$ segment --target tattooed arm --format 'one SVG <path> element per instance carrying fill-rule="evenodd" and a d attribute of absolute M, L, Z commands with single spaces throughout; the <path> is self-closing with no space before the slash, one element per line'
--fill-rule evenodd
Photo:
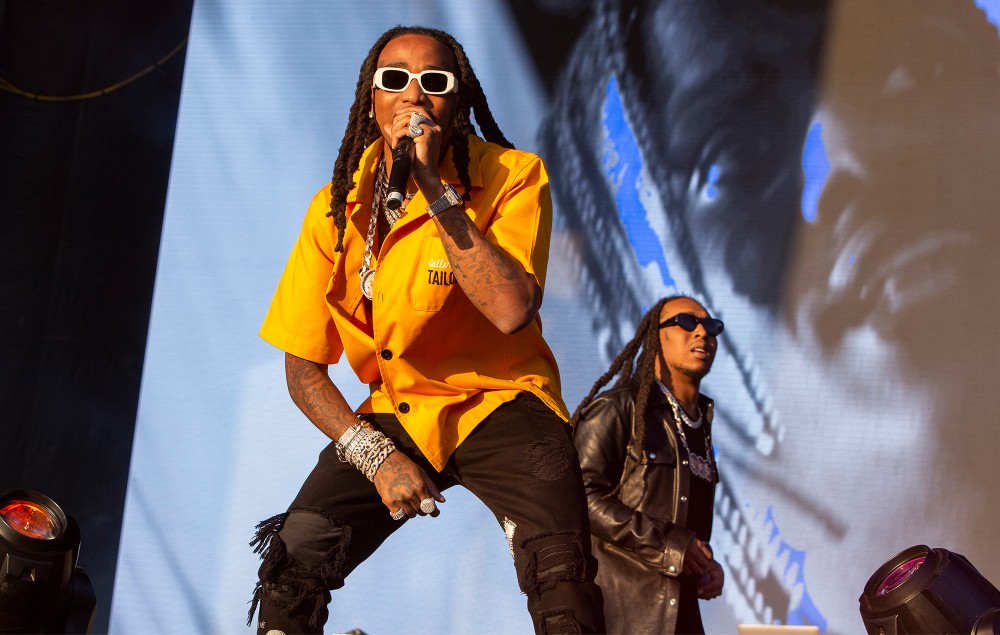
<path fill-rule="evenodd" d="M 522 329 L 533 320 L 541 305 L 542 293 L 534 277 L 525 271 L 522 265 L 497 245 L 489 242 L 460 206 L 453 206 L 434 217 L 447 255 L 458 283 L 467 296 L 483 315 L 504 333 L 510 334 Z"/>
<path fill-rule="evenodd" d="M 509 334 L 522 330 L 535 318 L 542 302 L 542 292 L 534 276 L 530 275 L 519 262 L 500 247 L 489 242 L 478 228 L 458 205 L 440 213 L 434 218 L 453 272 L 459 285 L 470 300 L 487 319 L 502 332 Z M 398 140 L 407 136 L 411 113 L 424 114 L 423 133 L 413 139 L 413 163 L 411 176 L 429 203 L 435 201 L 445 193 L 439 174 L 438 164 L 445 146 L 445 135 L 435 116 L 424 103 L 413 102 L 395 111 L 392 122 L 384 125 L 385 134 Z M 391 169 L 391 153 L 386 166 Z"/>
<path fill-rule="evenodd" d="M 292 400 L 314 425 L 334 441 L 338 440 L 349 427 L 358 422 L 357 418 L 339 390 L 329 378 L 326 365 L 316 363 L 285 353 L 285 369 L 288 388 Z M 443 496 L 424 471 L 403 453 L 397 450 L 388 456 L 376 473 L 374 483 L 385 505 L 390 512 L 402 508 L 410 518 L 421 513 L 420 501 L 427 498 L 433 498 L 439 502 L 444 502 Z M 439 515 L 437 511 L 430 515 Z"/>

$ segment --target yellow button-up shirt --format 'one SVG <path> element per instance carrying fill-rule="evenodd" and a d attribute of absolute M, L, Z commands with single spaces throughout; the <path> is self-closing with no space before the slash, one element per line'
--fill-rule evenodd
<path fill-rule="evenodd" d="M 320 364 L 335 364 L 344 352 L 359 380 L 370 385 L 371 395 L 358 412 L 393 412 L 435 469 L 442 470 L 453 451 L 488 414 L 523 391 L 535 394 L 566 421 L 569 415 L 562 400 L 556 361 L 544 340 L 539 316 L 517 334 L 504 335 L 470 302 L 455 279 L 436 226 L 426 212 L 427 200 L 418 192 L 371 258 L 376 271 L 371 302 L 362 295 L 359 276 L 370 219 L 374 177 L 383 145 L 380 139 L 365 151 L 347 199 L 347 221 L 342 252 L 335 254 L 336 230 L 328 214 L 331 197 L 328 185 L 313 197 L 302 228 L 261 329 L 261 338 L 291 354 Z M 464 203 L 466 213 L 489 240 L 504 249 L 544 288 L 551 228 L 551 203 L 544 163 L 534 154 L 504 148 L 469 135 L 471 200 Z M 450 151 L 442 163 L 442 179 L 462 190 Z"/>

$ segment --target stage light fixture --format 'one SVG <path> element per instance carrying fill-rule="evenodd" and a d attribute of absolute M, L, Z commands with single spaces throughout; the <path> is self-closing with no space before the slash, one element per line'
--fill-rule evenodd
<path fill-rule="evenodd" d="M 85 633 L 89 631 L 96 605 L 92 584 L 84 571 L 76 567 L 80 546 L 80 531 L 74 519 L 67 516 L 51 498 L 32 490 L 14 489 L 0 493 L 0 633 Z"/>
<path fill-rule="evenodd" d="M 943 549 L 917 545 L 898 553 L 879 568 L 869 579 L 859 600 L 861 616 L 869 635 L 940 634 L 1000 635 L 1000 592 L 962 555 Z"/>

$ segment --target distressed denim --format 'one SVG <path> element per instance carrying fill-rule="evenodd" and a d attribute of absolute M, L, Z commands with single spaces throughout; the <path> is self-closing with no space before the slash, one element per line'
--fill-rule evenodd
<path fill-rule="evenodd" d="M 491 510 L 506 535 L 514 560 L 519 586 L 525 594 L 536 632 L 548 634 L 604 632 L 602 596 L 595 582 L 596 562 L 590 553 L 589 525 L 581 476 L 570 428 L 535 396 L 527 392 L 489 415 L 453 453 L 443 473 L 435 472 L 392 414 L 363 415 L 431 476 L 441 491 L 457 484 L 467 488 Z M 406 521 L 392 521 L 374 486 L 353 466 L 339 462 L 333 442 L 326 447 L 288 511 L 261 523 L 253 543 L 263 558 L 250 616 L 260 603 L 259 635 L 275 630 L 287 633 L 322 633 L 331 591 L 343 586 L 348 575 Z"/>

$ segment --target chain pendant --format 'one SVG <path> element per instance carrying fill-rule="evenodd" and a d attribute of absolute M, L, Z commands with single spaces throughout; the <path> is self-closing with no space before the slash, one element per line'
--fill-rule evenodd
<path fill-rule="evenodd" d="M 674 396 L 658 378 L 657 383 L 663 392 L 673 412 L 677 432 L 683 446 L 689 457 L 689 470 L 696 476 L 711 483 L 714 479 L 715 473 L 712 457 L 712 447 L 709 432 L 705 429 L 705 457 L 700 456 L 691 451 L 686 438 L 683 421 L 691 423 Z M 700 408 L 698 423 L 702 422 Z"/>
<path fill-rule="evenodd" d="M 361 290 L 365 297 L 372 301 L 373 295 L 373 282 L 375 271 L 374 267 L 369 269 L 363 269 L 360 273 L 360 282 Z"/>
<path fill-rule="evenodd" d="M 689 452 L 689 467 L 694 475 L 706 481 L 712 481 L 714 477 L 714 469 L 711 462 L 695 454 Z"/>

